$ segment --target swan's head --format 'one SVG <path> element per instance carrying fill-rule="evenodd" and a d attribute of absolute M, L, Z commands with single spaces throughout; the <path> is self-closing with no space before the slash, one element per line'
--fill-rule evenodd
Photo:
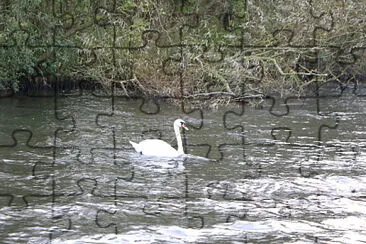
<path fill-rule="evenodd" d="M 188 130 L 188 128 L 185 122 L 181 119 L 178 119 L 174 121 L 174 127 L 179 128 L 185 128 L 183 129 Z"/>

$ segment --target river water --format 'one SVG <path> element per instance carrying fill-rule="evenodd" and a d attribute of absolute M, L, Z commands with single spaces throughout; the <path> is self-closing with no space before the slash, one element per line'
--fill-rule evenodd
<path fill-rule="evenodd" d="M 320 98 L 265 99 L 260 107 L 233 105 L 207 110 L 195 109 L 194 105 L 175 101 L 176 105 L 158 100 L 129 99 L 85 92 L 55 97 L 13 97 L 0 99 L 0 217 L 1 243 L 364 243 L 366 239 L 366 144 L 365 121 L 366 98 L 351 92 Z M 175 146 L 172 124 L 176 118 L 184 118 L 190 129 L 183 134 L 183 143 L 188 156 L 173 159 L 148 157 L 135 153 L 128 141 L 140 141 L 147 138 L 160 138 Z"/>

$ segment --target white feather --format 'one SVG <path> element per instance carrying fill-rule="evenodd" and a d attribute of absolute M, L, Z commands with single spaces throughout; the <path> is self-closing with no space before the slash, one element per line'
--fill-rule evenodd
<path fill-rule="evenodd" d="M 136 142 L 129 141 L 136 151 L 137 152 L 147 156 L 168 157 L 177 157 L 184 154 L 181 136 L 180 133 L 180 128 L 183 128 L 188 130 L 184 121 L 180 119 L 176 119 L 178 120 L 175 120 L 173 125 L 178 145 L 178 149 L 177 150 L 170 145 L 166 142 L 161 140 L 155 139 L 150 139 L 144 140 L 139 143 L 134 143 Z"/>

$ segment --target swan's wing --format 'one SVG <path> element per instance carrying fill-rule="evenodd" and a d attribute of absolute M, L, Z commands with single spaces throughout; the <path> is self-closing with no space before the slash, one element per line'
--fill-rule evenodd
<path fill-rule="evenodd" d="M 142 141 L 138 144 L 130 141 L 130 142 L 137 152 L 139 152 L 143 154 L 144 155 L 152 156 L 169 157 L 175 157 L 179 155 L 179 154 L 176 149 L 175 149 L 169 145 L 169 144 L 164 141 L 156 139 L 149 139 Z"/>

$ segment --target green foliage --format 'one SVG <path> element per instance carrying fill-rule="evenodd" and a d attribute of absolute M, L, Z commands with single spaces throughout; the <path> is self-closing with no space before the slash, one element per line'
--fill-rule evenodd
<path fill-rule="evenodd" d="M 58 64 L 55 59 L 55 48 L 51 46 L 53 43 L 52 36 L 53 32 L 52 30 L 57 21 L 53 17 L 51 13 L 45 11 L 44 0 L 38 0 L 34 1 L 26 0 L 8 1 L 3 4 L 0 9 L 2 16 L 0 25 L 2 28 L 0 36 L 0 53 L 1 57 L 0 62 L 0 87 L 9 87 L 17 91 L 21 82 L 32 79 L 39 76 L 44 77 L 51 73 L 56 75 L 58 71 Z"/>
<path fill-rule="evenodd" d="M 8 0 L 0 4 L 0 85 L 10 84 L 16 90 L 20 82 L 41 77 L 48 82 L 53 82 L 49 75 L 62 79 L 68 77 L 78 80 L 87 78 L 99 81 L 107 86 L 112 82 L 119 82 L 127 94 L 136 89 L 146 94 L 156 93 L 170 95 L 179 95 L 179 76 L 167 75 L 165 71 L 170 69 L 172 73 L 183 72 L 185 81 L 184 95 L 222 91 L 241 97 L 276 92 L 282 94 L 303 92 L 309 84 L 315 81 L 325 82 L 329 79 L 337 79 L 346 72 L 357 74 L 364 72 L 365 64 L 361 62 L 352 62 L 352 57 L 339 51 L 350 52 L 351 48 L 364 46 L 364 28 L 363 24 L 365 5 L 356 1 L 315 1 L 287 0 L 283 1 L 203 0 L 169 0 L 165 1 L 149 0 L 117 0 L 115 6 L 113 1 Z M 364 51 L 360 50 L 354 53 L 360 60 L 366 56 Z M 314 45 L 309 49 L 295 48 L 291 45 Z M 316 43 L 309 44 L 312 40 L 316 28 Z M 317 28 L 323 25 L 327 28 Z M 314 60 L 319 61 L 314 66 Z M 341 49 L 330 48 L 337 46 Z"/>

